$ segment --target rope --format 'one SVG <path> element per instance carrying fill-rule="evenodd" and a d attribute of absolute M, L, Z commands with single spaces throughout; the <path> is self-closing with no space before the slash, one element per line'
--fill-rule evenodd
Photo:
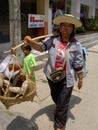
<path fill-rule="evenodd" d="M 11 73 L 8 79 L 9 79 L 9 82 L 6 89 L 4 93 L 4 96 L 5 98 L 9 89 L 10 82 L 12 75 L 14 71 L 15 65 L 17 65 L 20 69 L 21 71 L 22 69 L 23 74 L 27 77 L 25 73 L 24 73 L 22 68 L 18 61 L 16 56 L 15 55 L 11 55 L 13 56 L 11 57 L 8 64 L 6 68 L 7 68 L 10 63 L 10 61 L 13 60 L 13 64 L 12 68 Z M 13 58 L 14 59 L 12 59 L 12 58 Z"/>

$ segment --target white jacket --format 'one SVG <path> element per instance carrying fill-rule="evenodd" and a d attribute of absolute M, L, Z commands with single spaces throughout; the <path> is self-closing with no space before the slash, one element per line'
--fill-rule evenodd
<path fill-rule="evenodd" d="M 73 86 L 76 80 L 77 80 L 77 76 L 76 74 L 82 71 L 83 63 L 83 57 L 81 44 L 77 41 L 73 42 L 69 42 L 67 45 L 67 48 L 66 48 L 69 52 L 69 56 L 66 62 L 66 73 L 67 87 L 69 87 Z M 52 71 L 55 67 L 56 56 L 57 54 L 58 46 L 60 39 L 60 37 L 53 37 L 51 38 L 47 38 L 41 42 L 42 49 L 43 51 L 47 51 L 48 49 L 48 52 L 49 56 L 46 64 L 44 68 L 44 72 L 47 78 L 48 77 L 50 79 L 51 79 L 50 77 L 51 69 Z"/>

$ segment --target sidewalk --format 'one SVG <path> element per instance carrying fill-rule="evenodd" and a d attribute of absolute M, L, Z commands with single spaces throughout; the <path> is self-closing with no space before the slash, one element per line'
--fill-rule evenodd
<path fill-rule="evenodd" d="M 37 125 L 39 129 L 37 130 L 53 130 L 53 111 L 55 107 L 54 103 L 52 101 L 50 94 L 50 90 L 46 81 L 46 79 L 42 71 L 42 69 L 36 71 L 37 83 L 37 97 L 36 95 L 33 102 L 26 102 L 12 106 L 9 110 L 6 110 L 4 106 L 0 102 L 0 130 L 35 130 L 33 129 L 32 128 L 32 124 L 34 121 Z M 84 80 L 83 88 L 79 91 L 75 85 L 69 107 L 68 120 L 65 130 L 98 130 L 98 83 L 98 60 L 96 59 L 98 56 L 98 44 L 88 49 L 87 63 L 89 68 L 89 72 L 87 76 Z"/>

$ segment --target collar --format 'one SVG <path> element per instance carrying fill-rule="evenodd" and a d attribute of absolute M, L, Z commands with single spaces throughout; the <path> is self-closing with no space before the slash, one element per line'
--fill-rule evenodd
<path fill-rule="evenodd" d="M 73 37 L 72 36 L 69 40 L 69 42 L 75 42 L 77 40 Z M 65 44 L 69 43 L 67 41 L 63 41 L 61 37 L 60 41 L 64 44 Z"/>

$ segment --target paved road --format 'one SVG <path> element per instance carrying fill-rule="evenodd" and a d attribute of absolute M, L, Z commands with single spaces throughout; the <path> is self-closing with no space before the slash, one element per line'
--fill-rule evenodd
<path fill-rule="evenodd" d="M 49 130 L 47 129 L 53 130 L 53 110 L 55 107 L 55 106 L 51 99 L 50 94 L 49 88 L 46 81 L 44 74 L 43 75 L 42 70 L 38 70 L 37 72 L 36 70 L 37 84 L 37 96 L 35 96 L 34 100 L 31 104 L 31 102 L 27 102 L 16 105 L 12 107 L 8 110 L 7 111 L 1 102 L 0 105 L 0 130 L 13 130 L 11 129 L 18 130 L 31 130 L 32 128 L 33 122 L 34 122 L 38 125 L 39 129 L 40 130 Z M 84 79 L 84 85 L 83 89 L 79 92 L 78 93 L 76 86 L 74 89 L 72 97 L 70 102 L 70 106 L 68 118 L 68 122 L 66 128 L 68 130 L 68 129 L 75 130 L 97 130 L 98 126 L 98 118 L 97 109 L 98 105 L 97 98 L 98 91 L 97 88 L 97 84 L 98 74 L 96 73 L 98 69 L 97 60 L 96 58 L 98 54 L 98 46 L 95 46 L 89 49 L 88 58 L 89 72 L 88 76 Z M 4 51 L 2 50 L 6 50 L 8 49 L 8 45 L 7 43 L 5 47 L 2 43 L 1 45 L 0 44 L 2 52 Z"/>
<path fill-rule="evenodd" d="M 50 95 L 50 91 L 44 75 L 41 68 L 41 70 L 36 71 L 37 83 L 37 97 L 36 95 L 33 102 L 26 102 L 19 104 L 17 104 L 11 107 L 7 110 L 1 102 L 0 105 L 0 130 L 36 130 L 33 128 L 32 127 L 34 121 L 37 125 L 39 129 L 37 130 L 53 130 L 53 110 L 55 107 L 55 106 L 51 99 Z M 83 88 L 82 88 L 79 92 L 75 84 L 70 103 L 68 116 L 68 120 L 66 128 L 66 130 L 98 130 L 98 58 L 97 60 L 98 54 L 98 45 L 97 45 L 89 49 L 88 50 L 87 63 L 89 68 L 89 72 L 87 76 L 84 80 Z"/>

